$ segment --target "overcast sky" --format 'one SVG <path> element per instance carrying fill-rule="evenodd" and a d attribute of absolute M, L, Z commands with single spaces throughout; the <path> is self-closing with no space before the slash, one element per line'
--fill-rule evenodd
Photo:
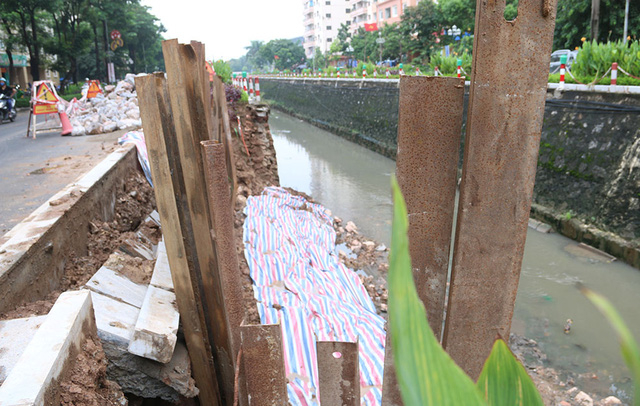
<path fill-rule="evenodd" d="M 165 39 L 177 38 L 182 44 L 194 39 L 205 44 L 207 59 L 222 59 L 226 60 L 239 57 L 246 53 L 244 47 L 249 45 L 252 40 L 261 40 L 266 42 L 273 39 L 285 38 L 289 39 L 302 36 L 303 30 L 302 0 L 153 0 L 141 0 L 142 4 L 151 7 L 151 13 L 160 20 L 167 30 L 164 34 Z"/>

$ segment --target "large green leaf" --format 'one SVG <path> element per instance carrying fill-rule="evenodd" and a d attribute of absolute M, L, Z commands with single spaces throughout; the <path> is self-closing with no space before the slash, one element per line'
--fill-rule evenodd
<path fill-rule="evenodd" d="M 485 399 L 490 406 L 544 406 L 542 399 L 538 392 L 536 387 L 524 368 L 517 360 L 506 344 L 501 338 L 495 341 L 490 355 L 487 359 L 477 383 L 478 389 L 484 393 Z"/>
<path fill-rule="evenodd" d="M 634 403 L 635 406 L 640 406 L 640 352 L 638 344 L 622 318 L 613 305 L 603 296 L 583 286 L 579 286 L 582 292 L 600 311 L 608 320 L 617 333 L 619 339 L 623 359 L 631 371 L 634 379 L 635 390 Z"/>
<path fill-rule="evenodd" d="M 405 405 L 470 406 L 486 404 L 470 378 L 462 371 L 442 348 L 428 325 L 425 309 L 417 294 L 412 275 L 407 236 L 408 224 L 406 205 L 397 183 L 394 177 L 392 184 L 394 203 L 394 213 L 392 231 L 392 244 L 390 254 L 390 266 L 388 282 L 389 290 L 389 311 L 391 339 L 398 380 L 403 400 Z"/>

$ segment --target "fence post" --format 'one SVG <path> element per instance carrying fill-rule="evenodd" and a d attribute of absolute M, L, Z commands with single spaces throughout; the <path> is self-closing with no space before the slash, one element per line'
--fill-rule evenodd
<path fill-rule="evenodd" d="M 617 62 L 613 62 L 612 64 L 611 71 L 611 86 L 614 86 L 614 88 L 617 84 L 617 76 L 618 66 Z"/>
<path fill-rule="evenodd" d="M 567 57 L 566 55 L 561 55 L 560 60 L 561 63 L 560 68 L 560 73 L 559 88 L 564 88 L 565 82 L 566 65 Z"/>

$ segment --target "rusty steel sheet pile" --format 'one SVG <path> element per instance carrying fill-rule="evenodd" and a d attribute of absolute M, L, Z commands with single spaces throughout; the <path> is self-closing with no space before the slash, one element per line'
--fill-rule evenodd
<path fill-rule="evenodd" d="M 508 22 L 503 17 L 505 1 L 481 0 L 477 4 L 472 76 L 462 177 L 449 300 L 443 345 L 455 361 L 473 378 L 477 378 L 497 336 L 508 339 L 520 273 L 536 170 L 555 20 L 556 0 L 523 0 L 519 3 L 517 19 Z"/>

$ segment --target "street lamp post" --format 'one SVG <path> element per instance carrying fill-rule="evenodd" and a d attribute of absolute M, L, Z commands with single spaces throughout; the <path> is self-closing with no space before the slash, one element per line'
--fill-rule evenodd
<path fill-rule="evenodd" d="M 350 44 L 345 51 L 349 54 L 349 66 L 348 66 L 350 69 L 351 61 L 351 54 L 354 50 L 354 49 Z"/>
<path fill-rule="evenodd" d="M 387 41 L 380 35 L 382 35 L 380 31 L 379 33 L 379 38 L 376 39 L 376 41 L 379 45 L 379 58 L 380 64 L 382 61 L 382 54 L 383 44 Z"/>

